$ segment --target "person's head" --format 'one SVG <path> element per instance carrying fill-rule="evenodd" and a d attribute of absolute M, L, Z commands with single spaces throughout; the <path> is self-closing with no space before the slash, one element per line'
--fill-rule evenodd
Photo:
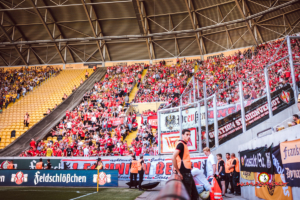
<path fill-rule="evenodd" d="M 231 156 L 232 159 L 236 158 L 235 157 L 235 153 L 232 153 Z"/>
<path fill-rule="evenodd" d="M 40 158 L 40 162 L 42 162 L 42 158 Z"/>
<path fill-rule="evenodd" d="M 293 120 L 295 121 L 299 119 L 299 116 L 296 114 L 293 115 Z"/>
<path fill-rule="evenodd" d="M 48 159 L 47 162 L 50 163 L 50 159 Z"/>
<path fill-rule="evenodd" d="M 135 155 L 132 155 L 132 160 L 135 160 Z"/>
<path fill-rule="evenodd" d="M 228 159 L 229 161 L 230 157 L 230 153 L 226 153 L 226 159 Z"/>
<path fill-rule="evenodd" d="M 143 160 L 143 155 L 140 155 L 140 159 Z"/>
<path fill-rule="evenodd" d="M 209 156 L 211 152 L 210 153 L 210 148 L 209 147 L 205 147 L 203 150 L 204 154 L 207 156 Z"/>
<path fill-rule="evenodd" d="M 217 159 L 217 160 L 221 160 L 222 158 L 222 154 L 218 154 L 216 155 Z"/>
<path fill-rule="evenodd" d="M 183 141 L 188 142 L 190 140 L 190 136 L 191 136 L 190 130 L 186 129 L 182 130 L 182 137 Z"/>

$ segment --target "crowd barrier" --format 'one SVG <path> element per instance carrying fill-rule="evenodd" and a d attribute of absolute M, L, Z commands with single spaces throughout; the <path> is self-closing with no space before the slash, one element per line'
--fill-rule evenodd
<path fill-rule="evenodd" d="M 97 187 L 97 170 L 21 170 L 16 169 L 12 170 L 0 170 L 0 186 L 48 186 L 74 187 Z M 99 170 L 99 187 L 118 187 L 118 170 Z"/>

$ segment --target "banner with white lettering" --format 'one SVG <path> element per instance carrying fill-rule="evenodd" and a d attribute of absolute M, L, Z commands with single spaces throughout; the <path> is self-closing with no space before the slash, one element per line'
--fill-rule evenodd
<path fill-rule="evenodd" d="M 175 147 L 177 141 L 180 140 L 180 133 L 178 132 L 170 132 L 168 133 L 162 133 L 161 136 L 161 152 L 162 154 L 173 153 L 176 147 L 176 145 Z M 197 132 L 196 128 L 193 128 L 188 130 L 192 131 L 191 132 L 191 136 L 189 141 L 187 144 L 189 151 L 196 151 L 197 149 Z"/>
<path fill-rule="evenodd" d="M 272 149 L 272 144 L 269 148 L 263 147 L 252 150 L 248 150 L 240 152 L 241 171 L 258 172 L 264 172 L 269 174 L 273 174 L 273 168 Z"/>
<path fill-rule="evenodd" d="M 169 178 L 172 173 L 172 158 L 145 156 L 144 159 L 146 166 L 146 168 L 144 176 L 144 180 L 165 180 Z M 102 161 L 105 169 L 117 169 L 119 174 L 118 176 L 119 180 L 129 180 L 130 172 L 130 167 L 131 157 L 102 157 Z M 62 158 L 61 161 L 61 165 L 66 169 L 87 169 L 95 163 L 97 158 Z M 197 156 L 199 157 L 190 157 L 194 167 L 205 170 L 205 162 L 208 157 L 203 157 Z"/>
<path fill-rule="evenodd" d="M 284 172 L 286 180 L 287 183 L 288 181 L 288 186 L 296 187 L 300 187 L 300 139 L 296 140 L 290 141 L 280 143 L 280 148 L 281 160 L 284 168 Z"/>
<path fill-rule="evenodd" d="M 97 187 L 97 170 L 1 170 L 0 179 L 0 186 L 42 186 L 59 187 Z M 118 170 L 99 170 L 99 187 L 118 187 Z"/>
<path fill-rule="evenodd" d="M 218 121 L 219 137 L 219 145 L 242 133 L 241 110 L 228 116 Z M 246 129 L 248 130 L 269 118 L 269 112 L 267 104 L 267 97 L 263 97 L 245 108 L 245 113 Z M 276 91 L 271 94 L 272 100 L 271 100 L 273 115 L 275 115 L 281 111 L 287 108 L 295 103 L 294 93 L 290 85 L 288 85 Z M 215 143 L 214 138 L 214 124 L 210 124 L 208 128 L 209 128 L 209 137 L 210 147 L 213 147 Z"/>

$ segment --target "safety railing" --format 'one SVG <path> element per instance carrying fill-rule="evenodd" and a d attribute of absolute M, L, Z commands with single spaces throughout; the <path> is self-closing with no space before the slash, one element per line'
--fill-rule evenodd
<path fill-rule="evenodd" d="M 161 190 L 156 199 L 157 200 L 190 200 L 190 198 L 178 174 L 173 174 L 166 183 L 166 184 Z"/>

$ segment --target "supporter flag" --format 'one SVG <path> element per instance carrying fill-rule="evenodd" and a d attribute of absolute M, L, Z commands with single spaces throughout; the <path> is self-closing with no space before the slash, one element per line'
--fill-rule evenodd
<path fill-rule="evenodd" d="M 241 178 L 248 180 L 252 180 L 250 181 L 254 180 L 254 172 L 241 171 Z"/>
<path fill-rule="evenodd" d="M 267 185 L 260 187 L 259 186 L 255 187 L 255 196 L 256 196 L 262 199 L 273 200 L 291 200 L 293 199 L 292 195 L 292 191 L 291 187 L 285 186 L 265 186 Z M 269 175 L 270 179 L 269 181 L 270 183 L 275 181 L 276 182 L 282 182 L 284 178 L 284 175 L 282 174 Z M 260 173 L 255 173 L 255 182 L 258 182 L 258 177 Z"/>
<path fill-rule="evenodd" d="M 290 141 L 280 143 L 280 150 L 281 158 L 284 169 L 284 173 L 287 183 L 288 181 L 288 186 L 296 187 L 300 187 L 300 139 L 296 140 Z"/>

